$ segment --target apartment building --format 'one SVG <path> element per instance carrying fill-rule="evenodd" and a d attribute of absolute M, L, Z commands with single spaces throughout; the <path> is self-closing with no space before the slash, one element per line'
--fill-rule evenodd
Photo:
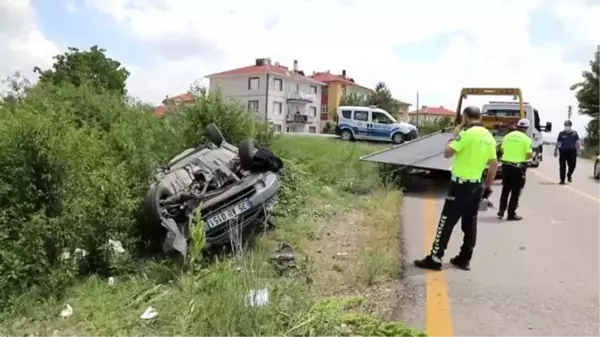
<path fill-rule="evenodd" d="M 423 106 L 419 109 L 408 113 L 409 118 L 409 122 L 416 125 L 425 122 L 429 122 L 433 123 L 443 118 L 454 118 L 456 114 L 454 111 L 447 109 L 442 106 L 438 107 L 433 107 Z"/>
<path fill-rule="evenodd" d="M 340 102 L 341 98 L 347 95 L 354 94 L 365 99 L 374 91 L 367 87 L 355 83 L 354 79 L 347 76 L 346 70 L 342 70 L 342 75 L 334 75 L 328 70 L 324 72 L 314 72 L 310 77 L 315 80 L 325 83 L 322 92 L 320 101 L 321 105 L 320 109 L 321 113 L 321 120 L 333 119 Z"/>
<path fill-rule="evenodd" d="M 294 60 L 292 69 L 282 65 L 277 62 L 273 63 L 270 58 L 256 59 L 253 65 L 212 74 L 206 77 L 210 80 L 209 91 L 220 90 L 223 94 L 237 100 L 250 111 L 270 122 L 276 132 L 313 133 L 320 133 L 322 129 L 319 115 L 321 91 L 324 83 L 311 78 L 304 75 L 304 72 L 298 69 L 298 61 Z"/>

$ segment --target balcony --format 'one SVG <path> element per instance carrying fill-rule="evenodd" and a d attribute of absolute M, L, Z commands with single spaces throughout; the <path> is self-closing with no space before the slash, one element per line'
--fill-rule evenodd
<path fill-rule="evenodd" d="M 289 91 L 287 95 L 287 101 L 290 102 L 315 103 L 316 99 L 315 95 L 311 94 L 304 93 L 299 91 Z"/>
<path fill-rule="evenodd" d="M 308 115 L 300 114 L 288 114 L 286 120 L 289 123 L 308 123 Z"/>

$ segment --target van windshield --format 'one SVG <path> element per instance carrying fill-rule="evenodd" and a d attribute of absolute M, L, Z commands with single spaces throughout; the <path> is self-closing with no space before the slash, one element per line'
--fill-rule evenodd
<path fill-rule="evenodd" d="M 517 109 L 503 109 L 491 108 L 493 109 L 489 109 L 482 114 L 482 115 L 486 116 L 501 117 L 520 117 L 520 111 Z"/>

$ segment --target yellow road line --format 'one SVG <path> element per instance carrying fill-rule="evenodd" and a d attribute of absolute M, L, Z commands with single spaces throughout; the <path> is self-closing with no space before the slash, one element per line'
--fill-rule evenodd
<path fill-rule="evenodd" d="M 431 336 L 453 336 L 453 327 L 450 310 L 450 304 L 447 290 L 447 286 L 444 271 L 427 271 L 425 280 L 426 290 L 426 331 Z M 425 250 L 425 254 L 429 254 L 435 235 L 437 228 L 438 211 L 436 205 L 436 199 L 429 190 L 424 200 L 425 239 L 424 242 Z"/>
<path fill-rule="evenodd" d="M 568 185 L 563 185 L 563 187 L 579 195 L 589 199 L 596 202 L 600 203 L 600 199 L 573 187 Z M 531 170 L 531 173 L 532 172 L 546 180 L 553 182 L 556 179 L 553 179 L 546 175 L 536 170 Z"/>

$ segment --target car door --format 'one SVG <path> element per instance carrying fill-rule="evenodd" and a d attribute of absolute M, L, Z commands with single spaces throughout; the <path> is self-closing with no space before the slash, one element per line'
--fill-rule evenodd
<path fill-rule="evenodd" d="M 355 126 L 355 137 L 363 139 L 369 137 L 370 115 L 369 111 L 365 110 L 354 110 L 353 115 L 353 119 Z"/>
<path fill-rule="evenodd" d="M 376 140 L 387 140 L 391 139 L 391 133 L 393 121 L 389 117 L 382 113 L 376 111 L 372 111 L 371 114 L 372 118 L 369 127 L 369 138 Z"/>

